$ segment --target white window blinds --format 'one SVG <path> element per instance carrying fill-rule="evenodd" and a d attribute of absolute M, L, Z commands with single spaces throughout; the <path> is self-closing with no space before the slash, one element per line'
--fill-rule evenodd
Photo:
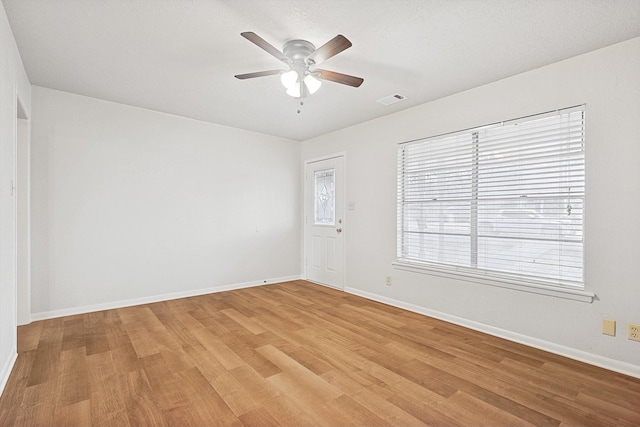
<path fill-rule="evenodd" d="M 584 176 L 584 106 L 553 112 L 437 137 L 400 144 L 398 153 L 398 262 L 435 265 L 489 275 L 511 276 L 556 285 L 583 288 L 583 211 L 585 191 Z"/>

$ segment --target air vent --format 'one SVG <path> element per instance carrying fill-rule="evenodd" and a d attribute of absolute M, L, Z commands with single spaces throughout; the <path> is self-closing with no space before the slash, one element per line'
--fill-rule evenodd
<path fill-rule="evenodd" d="M 407 99 L 407 97 L 403 95 L 397 93 L 380 99 L 375 102 L 377 102 L 386 106 L 402 101 Z"/>

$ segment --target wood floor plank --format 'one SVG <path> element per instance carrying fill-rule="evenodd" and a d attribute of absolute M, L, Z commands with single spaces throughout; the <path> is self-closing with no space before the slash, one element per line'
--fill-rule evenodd
<path fill-rule="evenodd" d="M 117 371 L 120 372 L 129 372 L 140 369 L 140 360 L 135 351 L 135 349 L 129 339 L 128 335 L 125 335 L 123 342 L 121 342 L 119 346 L 115 347 L 110 345 L 112 358 Z"/>
<path fill-rule="evenodd" d="M 343 394 L 335 399 L 331 400 L 328 404 L 329 407 L 337 411 L 344 416 L 350 419 L 354 425 L 364 425 L 374 427 L 390 427 L 393 425 L 361 405 L 351 397 Z"/>
<path fill-rule="evenodd" d="M 202 424 L 225 426 L 237 424 L 239 420 L 223 399 L 197 368 L 195 367 L 180 372 L 176 375 L 182 382 L 182 388 L 186 389 L 188 398 L 190 403 L 189 407 L 198 415 L 198 419 L 202 420 Z"/>
<path fill-rule="evenodd" d="M 640 413 L 632 409 L 628 409 L 620 404 L 611 402 L 592 395 L 587 394 L 580 392 L 575 401 L 578 403 L 588 406 L 599 412 L 604 412 L 612 414 L 617 417 L 619 421 L 623 421 L 623 420 L 636 425 L 640 425 Z M 639 400 L 635 400 L 635 408 L 637 408 Z M 633 405 L 634 402 L 629 402 Z"/>
<path fill-rule="evenodd" d="M 176 347 L 174 348 L 166 348 L 162 349 L 160 353 L 162 356 L 169 370 L 173 373 L 175 373 L 192 368 L 195 366 L 193 361 L 184 350 L 182 347 Z"/>
<path fill-rule="evenodd" d="M 166 426 L 168 425 L 159 409 L 155 403 L 152 389 L 143 370 L 142 369 L 125 373 L 121 377 L 123 387 L 122 391 L 123 395 L 122 398 L 126 407 L 126 414 L 130 425 L 135 426 Z"/>
<path fill-rule="evenodd" d="M 220 311 L 241 326 L 245 328 L 250 332 L 254 334 L 259 334 L 267 332 L 260 324 L 247 317 L 243 314 L 234 309 L 226 309 Z"/>
<path fill-rule="evenodd" d="M 346 416 L 331 410 L 326 406 L 328 402 L 327 397 L 322 394 L 322 387 L 309 387 L 310 382 L 308 378 L 300 378 L 288 372 L 281 373 L 270 377 L 266 380 L 277 389 L 298 407 L 304 409 L 304 413 L 313 420 L 312 425 L 347 425 L 351 424 Z M 338 393 L 338 396 L 343 394 Z"/>
<path fill-rule="evenodd" d="M 341 371 L 336 370 L 323 374 L 323 378 L 340 389 L 363 407 L 387 422 L 392 425 L 415 426 L 420 426 L 425 425 L 425 421 L 413 416 L 411 413 L 392 403 L 389 398 L 394 393 L 390 393 L 386 395 L 372 391 L 375 387 L 373 384 L 352 373 L 348 375 Z M 444 423 L 439 423 L 439 425 L 444 425 Z"/>
<path fill-rule="evenodd" d="M 262 354 L 274 364 L 279 367 L 284 375 L 280 376 L 287 379 L 291 378 L 296 383 L 296 387 L 301 389 L 308 393 L 316 394 L 319 401 L 327 401 L 343 394 L 339 389 L 337 389 L 323 379 L 289 356 L 285 353 L 270 345 L 258 348 L 257 351 Z"/>
<path fill-rule="evenodd" d="M 44 383 L 56 376 L 60 358 L 60 354 L 62 350 L 62 326 L 61 324 L 56 338 L 54 328 L 44 328 L 43 332 L 41 336 L 41 341 L 35 351 L 35 357 L 29 377 L 27 387 Z M 58 341 L 54 341 L 57 337 Z"/>
<path fill-rule="evenodd" d="M 511 414 L 534 425 L 551 425 L 558 424 L 557 420 L 551 418 L 505 396 L 502 390 L 487 386 L 477 384 L 474 380 L 470 380 L 456 370 L 456 372 L 450 373 L 431 366 L 421 361 L 415 361 L 407 366 L 406 373 L 407 376 L 414 376 L 416 372 L 420 372 L 422 377 L 428 377 L 446 384 L 450 387 L 464 393 L 503 411 L 503 412 Z"/>
<path fill-rule="evenodd" d="M 193 333 L 195 337 L 199 340 L 203 347 L 207 349 L 224 368 L 228 370 L 243 365 L 244 361 L 227 346 L 222 340 L 219 335 L 213 333 L 207 329 L 196 329 Z"/>
<path fill-rule="evenodd" d="M 242 386 L 241 392 L 249 399 L 251 399 L 263 407 L 267 406 L 266 402 L 283 395 L 280 392 L 268 382 L 266 378 L 247 366 L 241 366 L 230 371 L 231 374 Z"/>
<path fill-rule="evenodd" d="M 292 349 L 283 347 L 279 349 L 297 362 L 317 375 L 321 375 L 326 372 L 330 371 L 334 369 L 332 365 L 315 356 L 303 347 L 296 347 Z"/>
<path fill-rule="evenodd" d="M 441 409 L 434 408 L 423 401 L 412 396 L 404 394 L 397 394 L 388 397 L 387 400 L 391 405 L 400 409 L 411 415 L 416 419 L 420 420 L 423 425 L 442 426 L 476 425 L 461 417 L 459 413 L 452 414 L 451 417 L 443 413 Z"/>
<path fill-rule="evenodd" d="M 154 400 L 160 409 L 168 412 L 174 409 L 188 405 L 188 398 L 187 393 L 183 388 L 179 387 L 179 382 L 174 373 L 169 368 L 161 354 L 156 354 L 144 357 L 142 363 L 144 372 L 153 391 Z"/>
<path fill-rule="evenodd" d="M 23 352 L 14 365 L 13 371 L 6 385 L 6 389 L 15 391 L 12 393 L 3 393 L 0 397 L 0 426 L 10 425 L 14 424 L 21 404 L 23 401 L 30 372 L 32 368 L 35 355 L 35 350 L 32 350 Z M 28 349 L 34 346 L 27 346 Z"/>
<path fill-rule="evenodd" d="M 536 426 L 515 416 L 508 412 L 503 411 L 491 405 L 464 392 L 459 391 L 450 398 L 442 408 L 450 408 L 449 416 L 463 417 L 465 424 L 471 425 L 486 426 L 502 425 L 509 426 Z"/>
<path fill-rule="evenodd" d="M 66 350 L 86 346 L 86 332 L 84 322 L 81 316 L 74 316 L 76 317 L 64 321 L 64 328 L 62 344 L 62 351 Z"/>
<path fill-rule="evenodd" d="M 57 402 L 56 407 L 69 405 L 84 401 L 89 401 L 90 395 L 90 390 L 86 357 L 86 351 L 84 347 L 80 347 L 62 351 L 60 361 L 60 377 Z"/>
<path fill-rule="evenodd" d="M 321 426 L 522 425 L 553 426 L 640 426 L 640 379 L 633 378 L 329 288 L 298 280 L 288 282 L 41 321 L 18 328 L 18 358 L 0 400 L 0 425 L 211 426 Z"/>
<path fill-rule="evenodd" d="M 219 337 L 226 346 L 243 360 L 244 364 L 248 365 L 265 378 L 278 373 L 281 372 L 280 368 L 266 358 L 252 347 L 246 344 L 242 341 L 232 334 L 227 334 Z"/>
<path fill-rule="evenodd" d="M 17 426 L 51 426 L 53 422 L 55 410 L 55 405 L 51 402 L 45 401 L 45 402 L 35 405 L 25 407 L 20 410 L 16 419 L 15 424 Z"/>
<path fill-rule="evenodd" d="M 320 425 L 316 421 L 301 408 L 285 396 L 281 395 L 276 398 L 272 398 L 266 401 L 265 402 L 262 407 L 277 421 L 280 426 L 309 426 Z M 254 425 L 254 427 L 262 426 L 259 423 Z"/>
<path fill-rule="evenodd" d="M 87 366 L 90 391 L 90 406 L 92 423 L 96 424 L 113 425 L 117 422 L 121 422 L 125 425 L 129 425 L 128 420 L 126 403 L 124 399 L 125 391 L 124 383 L 121 379 L 120 374 L 117 370 L 111 354 L 108 352 L 94 355 L 87 357 Z"/>
<path fill-rule="evenodd" d="M 70 405 L 62 406 L 56 406 L 53 419 L 53 424 L 57 426 L 69 426 L 69 427 L 91 425 L 91 418 L 90 401 L 87 399 Z"/>
<path fill-rule="evenodd" d="M 269 427 L 278 427 L 283 425 L 275 419 L 265 408 L 259 407 L 240 416 L 239 418 L 242 423 L 245 427 L 252 427 L 256 426 Z"/>
<path fill-rule="evenodd" d="M 38 347 L 41 337 L 42 331 L 43 333 L 44 322 L 35 322 L 28 325 L 22 326 L 18 329 L 18 352 L 23 353 L 34 350 Z"/>

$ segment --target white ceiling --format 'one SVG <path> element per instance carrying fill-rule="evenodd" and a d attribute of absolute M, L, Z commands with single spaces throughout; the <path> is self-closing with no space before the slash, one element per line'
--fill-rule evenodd
<path fill-rule="evenodd" d="M 28 75 L 32 84 L 296 140 L 304 140 L 465 90 L 625 40 L 640 36 L 640 0 L 338 0 L 334 1 L 248 0 L 2 0 Z M 322 64 L 323 68 L 365 78 L 362 86 L 358 89 L 325 81 L 317 93 L 307 98 L 300 115 L 296 99 L 287 97 L 277 75 L 242 81 L 232 77 L 236 74 L 283 68 L 280 62 L 239 35 L 252 30 L 280 50 L 288 39 L 301 38 L 320 46 L 339 33 L 345 35 L 354 46 Z M 375 101 L 395 93 L 405 95 L 409 99 L 388 107 Z"/>

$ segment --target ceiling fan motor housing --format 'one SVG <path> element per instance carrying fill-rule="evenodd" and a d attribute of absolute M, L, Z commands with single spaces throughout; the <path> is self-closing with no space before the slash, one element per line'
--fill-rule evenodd
<path fill-rule="evenodd" d="M 313 65 L 316 63 L 310 59 L 307 62 L 307 57 L 316 50 L 313 44 L 305 40 L 300 40 L 296 39 L 285 42 L 283 48 L 283 52 L 286 57 L 291 61 L 291 65 L 301 63 L 305 65 Z"/>

